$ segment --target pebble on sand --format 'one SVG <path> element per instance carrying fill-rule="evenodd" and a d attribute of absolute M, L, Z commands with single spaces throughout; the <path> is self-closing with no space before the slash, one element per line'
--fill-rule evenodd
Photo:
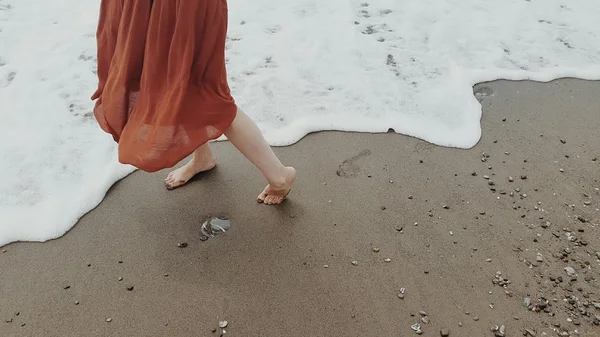
<path fill-rule="evenodd" d="M 129 291 L 133 291 L 134 287 L 135 286 L 128 286 L 127 289 Z"/>
<path fill-rule="evenodd" d="M 375 247 L 371 249 L 374 251 L 372 252 L 378 253 L 380 250 L 380 248 Z"/>
<path fill-rule="evenodd" d="M 111 319 L 110 317 L 106 319 L 106 322 L 110 323 L 111 321 L 112 323 L 112 317 Z"/>
<path fill-rule="evenodd" d="M 391 262 L 391 259 L 390 258 L 386 258 L 385 257 L 384 262 Z"/>
<path fill-rule="evenodd" d="M 184 242 L 176 244 L 179 245 L 177 246 L 181 248 L 185 248 L 189 245 L 187 243 Z"/>
<path fill-rule="evenodd" d="M 228 323 L 225 319 L 224 321 L 220 321 L 219 323 L 219 327 L 222 328 L 222 329 L 227 327 L 228 325 Z"/>
<path fill-rule="evenodd" d="M 528 336 L 532 337 L 536 337 L 537 333 L 534 330 L 530 329 L 525 329 L 525 331 L 527 335 Z"/>
<path fill-rule="evenodd" d="M 358 261 L 355 260 L 351 262 L 352 265 L 357 266 L 358 265 Z"/>
<path fill-rule="evenodd" d="M 448 337 L 449 335 L 450 334 L 448 329 L 444 328 L 443 327 L 440 331 L 440 335 L 443 337 Z"/>
<path fill-rule="evenodd" d="M 575 276 L 576 274 L 576 272 L 574 268 L 569 266 L 565 267 L 564 269 L 568 276 Z"/>

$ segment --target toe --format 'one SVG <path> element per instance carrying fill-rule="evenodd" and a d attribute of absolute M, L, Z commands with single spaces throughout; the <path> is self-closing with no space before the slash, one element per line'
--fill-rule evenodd
<path fill-rule="evenodd" d="M 262 192 L 261 192 L 257 198 L 257 202 L 262 203 L 266 203 L 268 196 L 268 194 L 264 191 Z"/>

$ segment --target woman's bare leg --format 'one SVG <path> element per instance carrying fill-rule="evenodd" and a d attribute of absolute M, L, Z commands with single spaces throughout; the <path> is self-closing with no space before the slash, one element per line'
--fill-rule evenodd
<path fill-rule="evenodd" d="M 263 191 L 258 197 L 257 200 L 266 204 L 279 204 L 286 198 L 296 178 L 296 170 L 292 167 L 285 167 L 276 156 L 256 125 L 241 109 L 238 109 L 236 117 L 231 125 L 225 132 L 227 138 L 250 162 L 256 166 L 267 180 L 268 184 Z"/>
<path fill-rule="evenodd" d="M 165 186 L 169 189 L 173 189 L 183 185 L 195 175 L 201 172 L 210 170 L 216 166 L 216 160 L 211 150 L 209 143 L 207 142 L 199 147 L 195 150 L 190 161 L 183 166 L 169 173 L 165 180 Z"/>

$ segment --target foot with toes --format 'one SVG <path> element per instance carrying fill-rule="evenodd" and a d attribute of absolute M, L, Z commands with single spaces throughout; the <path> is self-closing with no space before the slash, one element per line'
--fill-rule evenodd
<path fill-rule="evenodd" d="M 286 200 L 288 195 L 295 180 L 296 176 L 296 170 L 291 167 L 286 167 L 284 172 L 282 176 L 278 181 L 269 183 L 265 188 L 262 193 L 258 196 L 257 201 L 264 204 L 268 205 L 272 205 L 279 204 Z"/>
<path fill-rule="evenodd" d="M 213 157 L 200 160 L 194 158 L 182 167 L 170 172 L 164 181 L 165 185 L 168 190 L 172 190 L 181 186 L 185 184 L 193 177 L 199 173 L 211 170 L 216 166 L 216 159 Z"/>

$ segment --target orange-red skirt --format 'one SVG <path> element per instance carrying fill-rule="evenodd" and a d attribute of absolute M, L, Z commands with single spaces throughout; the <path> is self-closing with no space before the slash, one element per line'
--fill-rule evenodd
<path fill-rule="evenodd" d="M 193 152 L 196 148 L 210 140 L 220 137 L 236 117 L 237 108 L 228 86 L 225 63 L 225 47 L 228 19 L 227 0 L 102 0 L 97 34 L 99 87 L 92 97 L 96 102 L 93 114 L 104 132 L 110 133 L 118 144 L 119 162 L 132 165 L 144 171 L 151 172 L 173 166 Z"/>

